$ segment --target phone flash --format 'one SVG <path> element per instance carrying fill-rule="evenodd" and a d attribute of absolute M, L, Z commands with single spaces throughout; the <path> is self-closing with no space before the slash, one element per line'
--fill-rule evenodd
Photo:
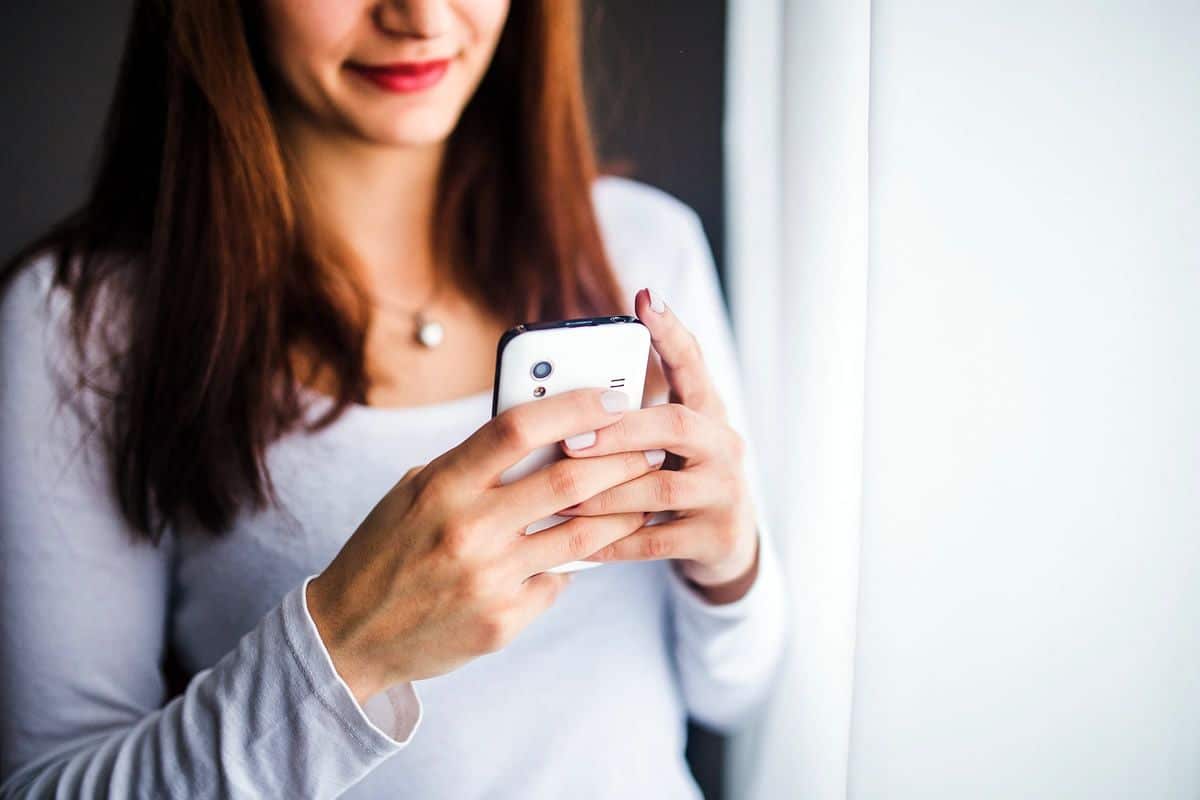
<path fill-rule="evenodd" d="M 544 386 L 538 386 L 534 388 L 533 393 L 535 397 L 541 397 L 545 395 L 546 390 Z"/>

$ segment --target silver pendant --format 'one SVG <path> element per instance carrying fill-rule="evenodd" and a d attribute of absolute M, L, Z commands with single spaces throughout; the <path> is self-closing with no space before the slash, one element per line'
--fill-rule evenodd
<path fill-rule="evenodd" d="M 444 339 L 444 329 L 441 323 L 434 320 L 426 319 L 422 314 L 417 314 L 415 318 L 416 324 L 416 338 L 422 345 L 428 348 L 433 348 L 439 345 Z"/>

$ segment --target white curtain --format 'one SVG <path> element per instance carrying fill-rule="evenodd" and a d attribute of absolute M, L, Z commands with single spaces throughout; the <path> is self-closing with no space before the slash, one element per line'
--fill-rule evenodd
<path fill-rule="evenodd" d="M 731 0 L 726 127 L 730 296 L 755 440 L 792 595 L 795 641 L 765 713 L 733 740 L 726 796 L 739 800 L 870 798 L 1200 798 L 1200 321 L 1200 4 L 1193 0 L 979 0 Z"/>
<path fill-rule="evenodd" d="M 727 220 L 731 309 L 741 352 L 753 435 L 763 468 L 772 530 L 778 530 L 792 592 L 794 640 L 766 715 L 731 742 L 728 797 L 761 799 L 841 797 L 845 791 L 851 715 L 862 482 L 864 371 L 868 261 L 868 140 L 870 4 L 867 0 L 758 0 L 729 3 L 726 139 L 729 210 Z"/>

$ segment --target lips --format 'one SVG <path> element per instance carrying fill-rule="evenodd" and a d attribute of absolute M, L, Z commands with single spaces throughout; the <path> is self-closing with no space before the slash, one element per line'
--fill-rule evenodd
<path fill-rule="evenodd" d="M 421 91 L 430 88 L 438 83 L 445 74 L 450 64 L 450 58 L 418 62 L 400 62 L 384 65 L 370 65 L 348 64 L 349 69 L 378 87 L 387 91 L 404 93 Z"/>

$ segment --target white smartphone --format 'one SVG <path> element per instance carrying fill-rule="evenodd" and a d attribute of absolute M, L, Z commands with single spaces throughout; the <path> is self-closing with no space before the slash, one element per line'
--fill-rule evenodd
<path fill-rule="evenodd" d="M 629 397 L 629 410 L 641 407 L 650 349 L 649 330 L 634 316 L 612 315 L 517 325 L 505 332 L 498 342 L 492 413 L 493 417 L 513 406 L 581 388 L 607 388 L 625 392 Z M 510 483 L 565 456 L 558 443 L 538 448 L 501 474 L 501 483 Z M 552 515 L 529 524 L 524 533 L 532 534 L 566 521 L 569 517 Z M 570 572 L 600 566 L 603 562 L 571 561 L 546 570 L 555 573 Z"/>

